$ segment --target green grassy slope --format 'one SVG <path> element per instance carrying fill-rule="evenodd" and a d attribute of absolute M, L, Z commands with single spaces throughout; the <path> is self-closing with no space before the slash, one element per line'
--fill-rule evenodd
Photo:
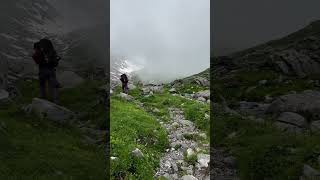
<path fill-rule="evenodd" d="M 137 102 L 143 103 L 144 108 L 143 109 L 137 106 L 135 102 L 130 102 L 124 101 L 115 96 L 121 91 L 118 87 L 111 98 L 111 156 L 117 157 L 118 159 L 111 162 L 111 179 L 152 179 L 156 169 L 159 165 L 160 158 L 165 149 L 168 148 L 168 141 L 165 131 L 155 119 L 161 119 L 164 121 L 170 121 L 168 107 L 175 107 L 182 108 L 185 112 L 186 119 L 193 121 L 199 129 L 203 130 L 209 137 L 209 118 L 205 118 L 205 113 L 209 114 L 209 104 L 203 104 L 177 96 L 171 96 L 166 87 L 164 93 L 155 93 L 151 96 L 147 97 L 141 95 L 141 86 L 134 90 L 129 91 L 129 94 L 133 96 Z M 145 157 L 141 159 L 134 158 L 130 153 L 136 148 L 139 148 L 145 155 Z M 206 143 L 210 141 L 209 139 L 205 139 Z M 159 111 L 153 111 L 156 107 Z"/>
<path fill-rule="evenodd" d="M 21 109 L 22 105 L 30 103 L 33 97 L 38 96 L 38 87 L 36 82 L 30 83 L 22 82 L 19 86 L 22 96 L 16 99 L 8 106 L 1 107 L 0 112 L 0 119 L 4 127 L 0 132 L 0 162 L 0 179 L 6 179 L 10 178 L 23 179 L 106 179 L 106 160 L 103 146 L 89 145 L 83 142 L 83 135 L 79 130 L 74 127 L 61 126 L 45 120 L 41 120 L 31 115 L 26 115 Z M 97 97 L 97 87 L 101 84 L 97 82 L 87 82 L 74 89 L 66 90 L 61 92 L 61 100 L 60 104 L 76 112 L 86 112 L 87 115 L 80 120 L 92 120 L 92 125 L 98 128 L 102 128 L 104 114 L 102 108 L 96 107 L 97 111 L 93 111 L 91 106 L 87 103 L 94 101 Z"/>

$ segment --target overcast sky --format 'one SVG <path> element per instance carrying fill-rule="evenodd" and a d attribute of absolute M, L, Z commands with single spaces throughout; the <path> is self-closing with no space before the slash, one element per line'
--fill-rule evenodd
<path fill-rule="evenodd" d="M 219 55 L 250 47 L 270 40 L 280 38 L 288 34 L 298 30 L 304 27 L 312 21 L 315 20 L 320 20 L 320 12 L 319 10 L 320 4 L 319 0 L 252 0 L 212 0 L 214 18 L 213 16 L 213 36 L 211 36 L 211 40 L 213 40 L 215 51 Z"/>
<path fill-rule="evenodd" d="M 111 39 L 110 43 L 111 47 L 111 53 L 114 55 L 123 55 L 133 62 L 143 64 L 146 71 L 162 76 L 171 76 L 190 75 L 204 70 L 209 67 L 210 47 L 210 11 L 209 0 L 163 0 L 159 1 L 147 0 L 111 0 L 111 8 L 110 31 Z"/>

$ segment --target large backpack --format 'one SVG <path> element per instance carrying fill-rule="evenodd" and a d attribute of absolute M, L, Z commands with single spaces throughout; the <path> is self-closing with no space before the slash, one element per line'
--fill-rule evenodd
<path fill-rule="evenodd" d="M 45 58 L 45 60 L 49 66 L 53 67 L 57 67 L 61 59 L 62 58 L 58 56 L 51 41 L 49 39 L 45 39 L 45 38 L 40 40 L 40 45 L 43 51 Z"/>
<path fill-rule="evenodd" d="M 128 83 L 128 76 L 127 78 L 126 74 L 122 74 L 121 77 L 122 80 L 121 81 L 125 83 Z"/>

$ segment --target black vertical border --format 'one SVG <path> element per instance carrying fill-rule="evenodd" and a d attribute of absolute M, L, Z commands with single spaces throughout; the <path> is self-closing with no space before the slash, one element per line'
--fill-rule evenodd
<path fill-rule="evenodd" d="M 213 36 L 214 30 L 214 5 L 213 1 L 215 0 L 210 0 L 210 75 L 209 73 L 210 81 L 210 94 L 214 94 L 213 93 L 214 89 L 213 88 L 213 80 L 212 73 L 214 56 L 213 52 L 214 46 L 214 39 L 213 41 L 214 34 Z M 214 146 L 215 138 L 213 124 L 214 126 L 214 119 L 213 104 L 214 100 L 212 95 L 210 97 L 210 162 L 209 166 L 210 172 L 210 179 L 213 179 L 212 173 L 213 167 L 213 160 L 214 162 L 213 153 L 212 155 L 213 151 L 212 150 Z"/>
<path fill-rule="evenodd" d="M 106 179 L 109 180 L 110 178 L 110 0 L 105 0 L 105 4 L 106 14 L 104 21 L 106 22 L 105 40 L 106 44 L 106 52 L 105 56 L 106 62 L 106 70 L 105 70 L 107 85 L 107 90 L 105 99 L 106 115 L 107 120 L 106 123 L 106 170 Z"/>

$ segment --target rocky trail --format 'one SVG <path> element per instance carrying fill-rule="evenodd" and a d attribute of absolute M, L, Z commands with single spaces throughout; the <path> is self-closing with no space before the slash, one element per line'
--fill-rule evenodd
<path fill-rule="evenodd" d="M 159 121 L 167 131 L 171 149 L 167 149 L 165 155 L 161 158 L 160 163 L 160 167 L 157 171 L 155 177 L 163 176 L 169 179 L 178 179 L 180 178 L 184 180 L 195 179 L 210 179 L 209 173 L 209 169 L 210 155 L 205 152 L 209 152 L 209 144 L 202 144 L 189 137 L 197 137 L 206 138 L 206 135 L 198 130 L 192 122 L 185 119 L 182 110 L 178 108 L 169 108 L 170 116 L 172 121 L 166 122 Z M 194 161 L 191 159 L 195 158 Z"/>

